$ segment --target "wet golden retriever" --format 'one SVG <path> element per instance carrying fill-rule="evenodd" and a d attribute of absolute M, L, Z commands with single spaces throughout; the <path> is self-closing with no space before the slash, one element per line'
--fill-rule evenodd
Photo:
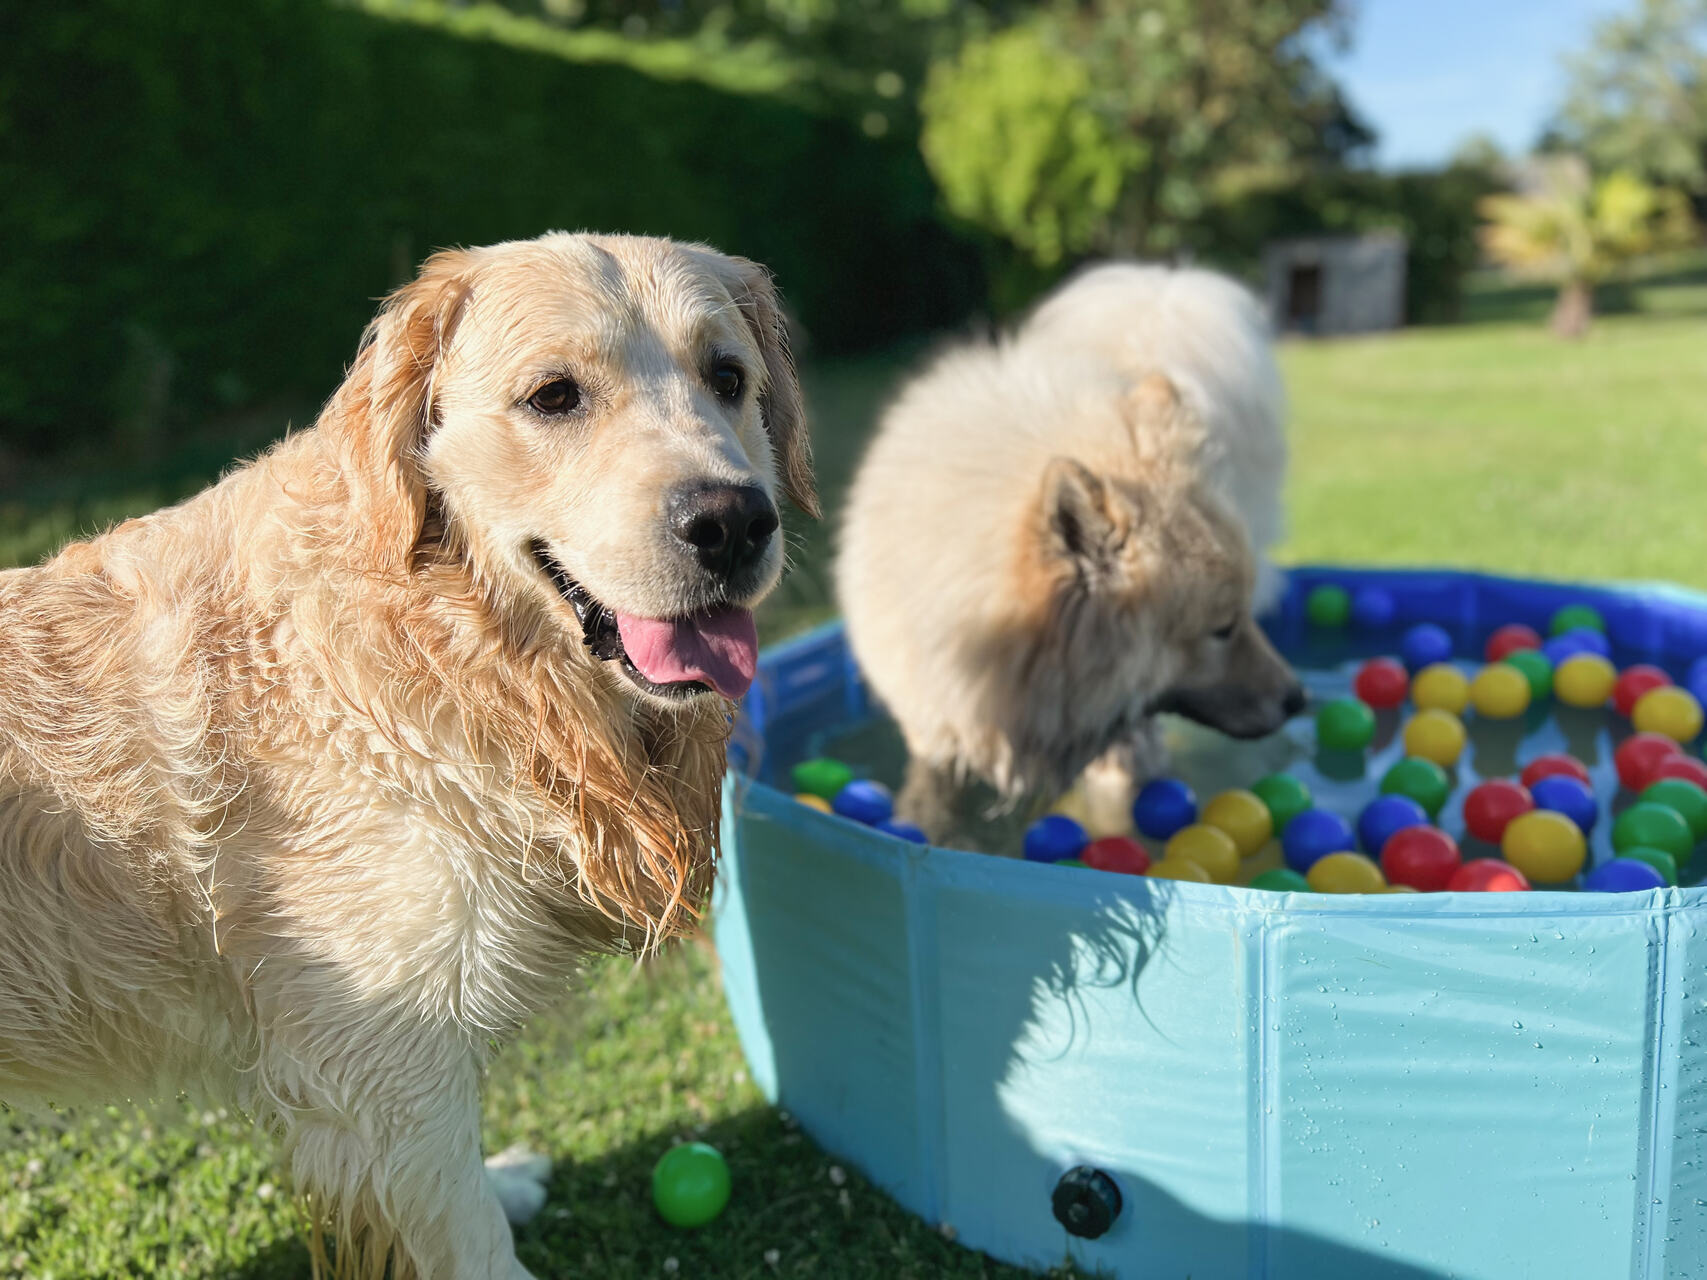
<path fill-rule="evenodd" d="M 777 493 L 816 510 L 800 399 L 771 283 L 756 264 L 659 239 L 560 234 L 437 256 L 384 304 L 318 422 L 196 497 L 0 578 L 0 1101 L 152 1094 L 191 1083 L 227 1089 L 282 1134 L 295 1186 L 332 1226 L 337 1271 L 461 1280 L 521 1277 L 504 1211 L 480 1156 L 477 1088 L 488 1045 L 555 993 L 580 954 L 653 945 L 693 917 L 713 864 L 730 705 L 754 676 L 753 606 L 782 572 Z"/>

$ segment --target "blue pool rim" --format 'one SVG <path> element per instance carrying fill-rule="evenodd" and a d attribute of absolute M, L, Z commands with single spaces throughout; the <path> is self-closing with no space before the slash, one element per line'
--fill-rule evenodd
<path fill-rule="evenodd" d="M 1325 896 L 1095 874 L 907 843 L 800 805 L 773 783 L 768 749 L 806 728 L 856 724 L 872 710 L 834 622 L 767 651 L 737 727 L 725 791 L 724 859 L 713 910 L 727 996 L 755 1081 L 823 1143 L 927 1220 L 951 1225 L 962 1241 L 1014 1262 L 1045 1267 L 1067 1255 L 1116 1277 L 1309 1278 L 1334 1272 L 1379 1280 L 1453 1276 L 1698 1275 L 1707 1250 L 1707 1071 L 1695 1062 L 1707 1037 L 1707 890 L 1678 887 L 1621 895 L 1574 893 Z M 1447 627 L 1460 657 L 1476 657 L 1492 629 L 1516 621 L 1543 631 L 1559 606 L 1587 602 L 1601 611 L 1619 663 L 1652 662 L 1678 674 L 1707 649 L 1707 596 L 1668 585 L 1543 582 L 1467 572 L 1312 566 L 1291 570 L 1283 603 L 1265 624 L 1285 651 L 1305 636 L 1304 599 L 1321 583 L 1392 592 L 1399 626 L 1428 620 Z M 1389 1079 L 1396 1063 L 1332 1048 L 1342 1018 L 1350 1036 L 1392 1038 L 1413 1088 L 1379 1093 L 1396 1112 L 1428 1112 L 1401 1147 L 1383 1149 L 1382 1121 L 1344 1122 L 1367 1098 L 1307 1124 L 1394 1167 L 1356 1192 L 1360 1171 L 1295 1149 L 1294 1080 L 1356 1063 L 1361 1079 Z M 1108 1167 L 1132 1206 L 1103 1239 L 1072 1239 L 1047 1214 L 1047 1190 L 1068 1159 Z M 1435 1025 L 1487 1055 L 1503 1087 L 1563 1091 L 1568 1101 L 1538 1112 L 1514 1091 L 1511 1115 L 1464 1111 L 1447 1084 L 1480 1065 L 1405 1044 L 1406 1034 Z M 1039 974 L 1061 971 L 1061 943 L 1094 919 L 1119 925 L 1095 942 L 1132 969 L 1130 1009 L 1113 989 L 1038 991 Z M 1476 1166 L 1505 1149 L 1533 1154 L 1511 1173 L 1550 1182 L 1553 1202 L 1513 1218 L 1457 1191 L 1454 1161 Z M 1163 1109 L 1135 1094 L 1116 1118 L 1086 1118 L 1070 1100 L 1073 1088 L 1099 1090 L 1166 1069 L 1183 1093 Z M 992 1039 L 970 1011 L 989 993 L 1025 987 L 1030 1021 Z M 1183 983 L 1141 936 L 1153 925 L 1189 959 L 1194 936 L 1216 965 Z M 1357 987 L 1344 1012 L 1295 985 L 1313 947 L 1321 969 Z M 1447 997 L 1458 960 L 1476 997 L 1432 1005 L 1400 959 L 1413 953 Z M 1548 1026 L 1549 1059 L 1508 1058 L 1505 1029 Z M 1483 989 L 1511 948 L 1540 976 L 1512 991 Z M 1563 1142 L 1579 1122 L 1604 1135 L 1592 1159 Z M 1202 1004 L 1206 991 L 1239 994 L 1237 1025 Z M 1179 1055 L 1206 1023 L 1224 1038 Z M 1383 958 L 1384 973 L 1359 969 L 1358 948 Z M 1090 1049 L 1076 1039 L 1080 1019 L 1104 1040 Z M 1034 1061 L 1028 1047 L 1065 1039 Z M 1110 1039 L 1121 1069 L 1106 1069 Z"/>

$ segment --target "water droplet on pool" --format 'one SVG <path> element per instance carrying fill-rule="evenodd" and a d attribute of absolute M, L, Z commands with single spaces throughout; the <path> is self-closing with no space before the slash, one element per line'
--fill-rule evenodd
<path fill-rule="evenodd" d="M 1514 1021 L 1512 1025 L 1513 1025 L 1514 1029 L 1522 1029 L 1523 1024 L 1519 1021 Z"/>

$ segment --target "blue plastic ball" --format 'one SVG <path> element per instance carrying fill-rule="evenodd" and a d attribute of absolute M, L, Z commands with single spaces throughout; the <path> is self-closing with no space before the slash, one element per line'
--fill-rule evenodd
<path fill-rule="evenodd" d="M 1387 841 L 1399 831 L 1411 827 L 1429 825 L 1428 814 L 1417 801 L 1406 795 L 1393 793 L 1380 796 L 1365 807 L 1359 816 L 1357 824 L 1357 834 L 1364 850 L 1370 857 L 1378 859 Z"/>
<path fill-rule="evenodd" d="M 1359 590 L 1353 595 L 1351 607 L 1351 618 L 1356 627 L 1367 630 L 1379 630 L 1391 626 L 1395 619 L 1397 611 L 1396 602 L 1391 592 L 1379 587 L 1368 587 Z"/>
<path fill-rule="evenodd" d="M 1590 653 L 1610 659 L 1611 647 L 1606 636 L 1597 631 L 1584 628 L 1571 631 L 1549 639 L 1542 647 L 1542 652 L 1556 668 L 1568 658 L 1583 653 Z"/>
<path fill-rule="evenodd" d="M 928 838 L 925 832 L 916 825 L 901 819 L 891 818 L 875 823 L 878 829 L 898 838 L 918 844 L 928 844 Z"/>
<path fill-rule="evenodd" d="M 1554 811 L 1568 818 L 1586 835 L 1593 830 L 1599 815 L 1599 805 L 1591 789 L 1577 778 L 1566 774 L 1556 774 L 1537 779 L 1529 788 L 1537 809 Z"/>
<path fill-rule="evenodd" d="M 1432 623 L 1421 623 L 1406 631 L 1401 642 L 1401 656 L 1407 668 L 1413 672 L 1434 664 L 1449 661 L 1452 656 L 1453 645 L 1450 635 L 1444 628 Z"/>
<path fill-rule="evenodd" d="M 1030 825 L 1024 834 L 1023 851 L 1026 860 L 1051 863 L 1077 857 L 1089 842 L 1088 833 L 1076 820 L 1061 814 L 1047 814 Z"/>
<path fill-rule="evenodd" d="M 1165 840 L 1197 821 L 1198 807 L 1195 795 L 1189 786 L 1177 779 L 1159 778 L 1147 782 L 1140 790 L 1134 802 L 1132 812 L 1135 825 L 1141 834 L 1154 840 Z"/>
<path fill-rule="evenodd" d="M 857 779 L 845 785 L 832 801 L 832 809 L 837 814 L 868 825 L 877 825 L 893 816 L 893 798 L 888 789 L 881 784 L 873 781 Z"/>
<path fill-rule="evenodd" d="M 1591 892 L 1635 892 L 1667 887 L 1665 878 L 1656 868 L 1645 862 L 1629 858 L 1615 858 L 1589 871 L 1582 879 L 1582 889 Z"/>
<path fill-rule="evenodd" d="M 1695 660 L 1689 667 L 1683 684 L 1703 705 L 1707 707 L 1707 655 Z"/>
<path fill-rule="evenodd" d="M 1299 814 L 1288 823 L 1282 836 L 1282 847 L 1286 862 L 1294 870 L 1303 875 L 1320 858 L 1331 853 L 1355 851 L 1356 845 L 1350 825 L 1337 814 L 1322 809 L 1310 809 Z"/>

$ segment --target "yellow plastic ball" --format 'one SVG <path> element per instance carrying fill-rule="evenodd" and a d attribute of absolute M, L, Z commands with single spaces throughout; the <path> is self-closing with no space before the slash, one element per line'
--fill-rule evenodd
<path fill-rule="evenodd" d="M 1388 884 L 1381 892 L 1390 894 L 1401 893 L 1418 893 L 1419 891 L 1413 886 L 1405 884 Z"/>
<path fill-rule="evenodd" d="M 1581 653 L 1568 658 L 1556 668 L 1553 678 L 1553 689 L 1558 700 L 1572 707 L 1591 709 L 1603 706 L 1611 696 L 1618 677 L 1615 667 L 1605 658 L 1593 653 Z"/>
<path fill-rule="evenodd" d="M 1658 733 L 1682 743 L 1691 742 L 1703 729 L 1703 713 L 1701 705 L 1688 690 L 1673 686 L 1665 686 L 1650 690 L 1637 701 L 1633 709 L 1632 722 L 1637 731 Z"/>
<path fill-rule="evenodd" d="M 1568 880 L 1579 872 L 1586 858 L 1586 842 L 1580 829 L 1565 815 L 1553 811 L 1536 810 L 1520 815 L 1509 822 L 1501 840 L 1501 851 L 1507 861 L 1534 883 L 1555 884 Z"/>
<path fill-rule="evenodd" d="M 1152 878 L 1211 883 L 1211 877 L 1207 871 L 1196 863 L 1181 857 L 1165 857 L 1153 862 L 1144 874 Z"/>
<path fill-rule="evenodd" d="M 1163 861 L 1176 859 L 1191 862 L 1203 869 L 1217 883 L 1231 883 L 1237 875 L 1240 862 L 1239 850 L 1232 836 L 1217 827 L 1199 823 L 1184 827 L 1168 840 L 1163 851 Z"/>
<path fill-rule="evenodd" d="M 1273 819 L 1267 805 L 1255 794 L 1247 790 L 1229 790 L 1212 798 L 1201 810 L 1200 820 L 1203 824 L 1219 829 L 1231 837 L 1241 857 L 1250 857 L 1258 853 L 1273 836 Z"/>
<path fill-rule="evenodd" d="M 1339 852 L 1326 855 L 1316 860 L 1306 874 L 1306 880 L 1314 891 L 1322 893 L 1376 893 L 1385 890 L 1387 883 L 1378 865 L 1365 855 L 1349 852 Z"/>
<path fill-rule="evenodd" d="M 1504 720 L 1520 716 L 1528 709 L 1531 699 L 1531 690 L 1527 677 L 1515 666 L 1502 662 L 1495 662 L 1483 667 L 1472 680 L 1470 687 L 1470 699 L 1479 716 L 1489 719 Z"/>
<path fill-rule="evenodd" d="M 1439 709 L 1426 709 L 1416 713 L 1406 725 L 1403 734 L 1405 755 L 1423 757 L 1444 768 L 1450 768 L 1456 763 L 1465 746 L 1466 736 L 1462 722 L 1450 712 Z"/>
<path fill-rule="evenodd" d="M 1427 665 L 1414 676 L 1411 687 L 1412 702 L 1418 710 L 1437 709 L 1456 715 L 1461 714 L 1469 702 L 1471 685 L 1461 671 L 1449 662 Z"/>
<path fill-rule="evenodd" d="M 808 807 L 827 813 L 833 812 L 830 802 L 817 795 L 809 793 L 796 793 L 794 799 L 799 803 Z"/>

